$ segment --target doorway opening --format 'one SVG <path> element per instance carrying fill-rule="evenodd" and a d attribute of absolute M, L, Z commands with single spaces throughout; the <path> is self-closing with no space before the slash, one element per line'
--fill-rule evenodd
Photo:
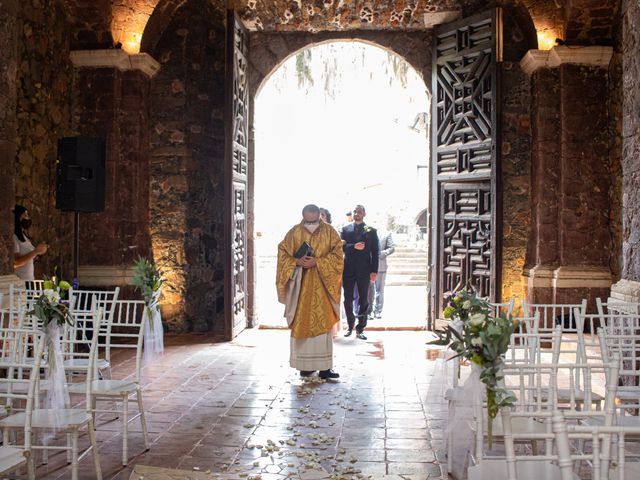
<path fill-rule="evenodd" d="M 255 197 L 256 307 L 258 323 L 263 327 L 286 328 L 282 305 L 277 302 L 275 276 L 278 244 L 289 229 L 301 220 L 301 209 L 305 204 L 314 203 L 330 211 L 333 225 L 339 230 L 347 222 L 346 215 L 357 204 L 365 205 L 367 213 L 365 222 L 383 232 L 390 232 L 396 249 L 388 258 L 382 317 L 370 321 L 367 329 L 426 329 L 428 312 L 428 235 L 426 222 L 429 204 L 429 160 L 430 94 L 421 75 L 400 56 L 379 46 L 361 41 L 331 41 L 306 48 L 289 57 L 266 79 L 255 99 Z"/>

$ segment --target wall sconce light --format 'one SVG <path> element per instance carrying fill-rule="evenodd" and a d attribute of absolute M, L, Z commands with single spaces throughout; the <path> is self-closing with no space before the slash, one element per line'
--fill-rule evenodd
<path fill-rule="evenodd" d="M 140 47 L 142 34 L 135 32 L 126 32 L 123 36 L 123 50 L 130 54 L 136 54 L 140 52 Z"/>
<path fill-rule="evenodd" d="M 549 50 L 555 46 L 557 41 L 557 36 L 556 38 L 555 32 L 549 30 L 537 31 L 538 47 L 539 50 Z"/>

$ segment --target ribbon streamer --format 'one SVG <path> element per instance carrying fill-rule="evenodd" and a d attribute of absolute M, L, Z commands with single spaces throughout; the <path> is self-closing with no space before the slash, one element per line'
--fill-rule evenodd
<path fill-rule="evenodd" d="M 147 365 L 154 362 L 157 358 L 161 356 L 164 350 L 163 328 L 159 304 L 160 288 L 155 292 L 151 301 L 146 304 L 145 309 L 146 320 L 144 330 L 144 339 L 143 362 Z"/>
<path fill-rule="evenodd" d="M 43 438 L 46 444 L 48 440 L 54 436 L 56 431 L 60 430 L 63 426 L 62 413 L 65 409 L 70 408 L 70 399 L 67 386 L 63 358 L 61 348 L 61 339 L 60 326 L 54 321 L 50 321 L 45 328 L 45 340 L 47 348 L 47 353 L 48 363 L 45 375 L 45 381 L 47 388 L 45 403 L 45 407 L 50 417 L 53 432 L 45 434 Z"/>

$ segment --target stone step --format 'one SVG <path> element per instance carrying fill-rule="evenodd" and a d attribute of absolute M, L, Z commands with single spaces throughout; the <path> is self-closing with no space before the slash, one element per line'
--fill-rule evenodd
<path fill-rule="evenodd" d="M 427 250 L 423 248 L 414 248 L 400 247 L 396 247 L 394 251 L 397 253 L 397 252 L 408 253 L 427 253 Z"/>
<path fill-rule="evenodd" d="M 428 266 L 428 262 L 416 261 L 414 262 L 387 262 L 388 269 L 394 269 L 413 270 L 415 269 L 426 270 Z"/>
<path fill-rule="evenodd" d="M 401 270 L 397 269 L 393 269 L 389 268 L 386 272 L 388 276 L 395 276 L 393 277 L 402 276 L 426 276 L 426 269 Z"/>
<path fill-rule="evenodd" d="M 406 274 L 408 275 L 388 274 L 386 282 L 393 281 L 409 281 L 407 280 L 414 281 L 426 281 L 428 277 L 426 273 L 422 274 Z"/>
<path fill-rule="evenodd" d="M 395 253 L 388 256 L 389 259 L 401 259 L 422 258 L 427 259 L 428 257 L 427 253 L 421 254 L 423 253 L 406 254 L 400 253 Z"/>
<path fill-rule="evenodd" d="M 424 264 L 428 263 L 428 258 L 425 256 L 416 256 L 396 257 L 395 255 L 387 256 L 387 262 L 390 263 L 409 263 L 407 262 Z"/>
<path fill-rule="evenodd" d="M 403 263 L 389 262 L 387 263 L 388 267 L 388 270 L 395 269 L 418 269 L 427 270 L 428 266 L 428 262 L 419 262 L 404 262 Z"/>
<path fill-rule="evenodd" d="M 422 286 L 426 288 L 427 286 L 427 282 L 425 281 L 417 281 L 410 280 L 406 281 L 396 281 L 386 282 L 385 287 L 389 287 L 418 286 Z"/>

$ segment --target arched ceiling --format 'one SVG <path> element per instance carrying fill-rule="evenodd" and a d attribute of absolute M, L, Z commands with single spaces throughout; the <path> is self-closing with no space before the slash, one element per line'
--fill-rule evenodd
<path fill-rule="evenodd" d="M 308 32 L 352 30 L 422 30 L 450 20 L 457 15 L 469 15 L 499 3 L 523 5 L 529 13 L 539 35 L 545 36 L 548 49 L 557 37 L 571 44 L 604 44 L 614 42 L 621 0 L 505 0 L 498 2 L 491 0 L 236 0 L 208 0 L 216 8 L 222 10 L 230 6 L 238 11 L 247 27 L 253 30 L 271 32 L 303 31 Z M 126 51 L 137 51 L 146 27 L 154 35 L 158 35 L 178 9 L 189 0 L 61 0 L 75 21 L 74 43 L 77 48 L 103 48 L 120 41 Z"/>
<path fill-rule="evenodd" d="M 457 0 L 412 0 L 372 1 L 322 0 L 315 1 L 264 0 L 241 0 L 235 2 L 236 8 L 249 29 L 271 31 L 323 31 L 361 29 L 371 29 L 384 30 L 393 29 L 412 30 L 429 28 L 435 24 L 441 23 L 462 9 Z"/>

